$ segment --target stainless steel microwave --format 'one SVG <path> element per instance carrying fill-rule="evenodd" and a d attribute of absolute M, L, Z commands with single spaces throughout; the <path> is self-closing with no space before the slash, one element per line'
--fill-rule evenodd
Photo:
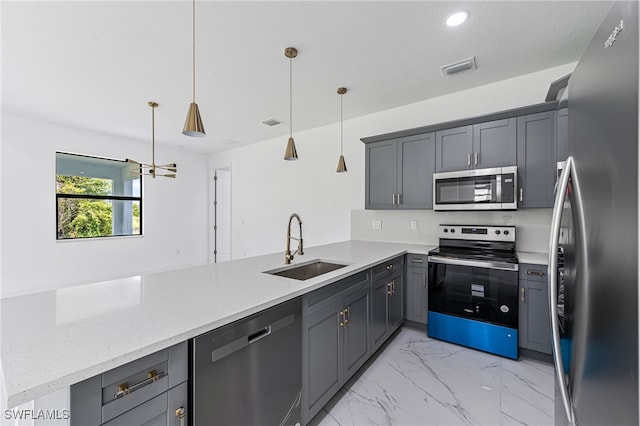
<path fill-rule="evenodd" d="M 433 210 L 517 210 L 516 190 L 517 186 L 517 166 L 438 173 L 433 174 Z"/>

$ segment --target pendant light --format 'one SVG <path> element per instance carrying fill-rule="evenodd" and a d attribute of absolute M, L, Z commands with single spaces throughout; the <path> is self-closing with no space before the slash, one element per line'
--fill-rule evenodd
<path fill-rule="evenodd" d="M 340 144 L 341 148 L 340 151 L 340 155 L 337 167 L 336 172 L 340 173 L 347 172 L 347 169 L 343 153 L 343 95 L 347 93 L 347 89 L 343 87 L 337 88 L 337 92 L 340 96 Z"/>
<path fill-rule="evenodd" d="M 292 60 L 296 57 L 298 53 L 296 48 L 291 47 L 286 48 L 284 53 L 286 57 L 290 59 L 289 87 L 290 112 L 289 122 L 290 126 L 290 134 L 284 156 L 284 160 L 297 160 L 298 158 L 294 140 L 292 134 Z"/>
<path fill-rule="evenodd" d="M 182 133 L 187 136 L 202 137 L 206 135 L 200 114 L 198 106 L 195 102 L 196 61 L 195 38 L 195 0 L 193 0 L 192 5 L 192 85 L 192 101 L 189 107 L 187 116 Z"/>
<path fill-rule="evenodd" d="M 134 160 L 129 159 L 125 160 L 133 165 L 130 172 L 130 176 L 139 176 L 148 175 L 155 179 L 158 176 L 172 178 L 176 178 L 177 166 L 175 163 L 160 165 L 155 165 L 155 109 L 159 105 L 155 102 L 149 100 L 148 104 L 152 109 L 152 160 L 151 164 L 146 164 L 140 163 Z M 172 172 L 167 174 L 163 171 Z"/>

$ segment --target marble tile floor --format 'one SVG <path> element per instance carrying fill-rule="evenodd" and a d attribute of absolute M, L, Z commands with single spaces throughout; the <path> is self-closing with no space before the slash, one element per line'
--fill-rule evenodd
<path fill-rule="evenodd" d="M 355 375 L 310 423 L 311 426 L 382 425 L 405 426 L 452 425 L 529 425 L 542 426 L 554 424 L 553 412 L 554 372 L 552 365 L 528 359 L 516 361 L 429 338 L 422 332 L 404 327 L 365 371 Z"/>

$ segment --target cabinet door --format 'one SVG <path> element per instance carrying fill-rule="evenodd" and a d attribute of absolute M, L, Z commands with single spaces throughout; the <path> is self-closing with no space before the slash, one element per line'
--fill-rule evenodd
<path fill-rule="evenodd" d="M 518 117 L 518 204 L 519 208 L 546 208 L 553 207 L 553 192 L 556 176 L 556 111 L 550 111 L 541 113 Z"/>
<path fill-rule="evenodd" d="M 487 168 L 509 166 L 516 165 L 517 158 L 516 149 L 517 119 L 513 118 L 475 124 L 473 127 L 473 143 L 472 166 L 475 168 Z"/>
<path fill-rule="evenodd" d="M 404 319 L 404 278 L 402 273 L 398 273 L 400 274 L 394 275 L 390 281 L 391 284 L 390 289 L 387 293 L 388 299 L 388 325 L 387 329 L 388 337 L 401 325 Z"/>
<path fill-rule="evenodd" d="M 366 145 L 366 154 L 365 209 L 391 209 L 395 208 L 394 200 L 397 193 L 397 140 L 392 140 L 373 143 Z"/>
<path fill-rule="evenodd" d="M 369 321 L 370 303 L 370 286 L 366 286 L 346 298 L 344 302 L 347 318 L 347 323 L 343 326 L 344 358 L 344 380 L 345 382 L 364 364 L 371 354 L 371 347 Z"/>
<path fill-rule="evenodd" d="M 341 318 L 339 313 L 342 309 L 342 302 L 340 301 L 321 310 L 303 319 L 303 352 L 303 403 L 302 416 L 305 423 L 313 418 L 318 412 L 342 386 L 342 345 Z"/>
<path fill-rule="evenodd" d="M 463 170 L 471 168 L 472 163 L 473 139 L 473 126 L 469 125 L 456 128 L 448 129 L 436 132 L 436 171 L 441 172 Z"/>
<path fill-rule="evenodd" d="M 373 282 L 372 293 L 372 303 L 371 315 L 372 349 L 373 351 L 377 350 L 384 341 L 387 335 L 387 299 L 388 283 L 392 280 L 383 279 Z"/>
<path fill-rule="evenodd" d="M 399 209 L 430 209 L 433 205 L 433 174 L 435 170 L 435 133 L 429 133 L 427 134 L 414 136 L 401 139 L 398 143 L 398 163 L 397 167 L 398 173 L 398 192 L 400 195 Z"/>
<path fill-rule="evenodd" d="M 427 317 L 428 303 L 427 305 L 428 285 L 427 279 L 428 271 L 426 268 L 416 267 L 408 267 L 406 279 L 406 308 L 405 319 L 423 324 L 427 324 Z"/>
<path fill-rule="evenodd" d="M 565 161 L 569 155 L 568 136 L 568 108 L 563 108 L 558 111 L 557 118 L 557 148 L 556 161 Z"/>
<path fill-rule="evenodd" d="M 521 264 L 520 278 L 519 325 L 519 346 L 525 348 L 548 354 L 552 354 L 551 339 L 551 328 L 549 314 L 548 282 L 545 270 L 546 266 L 538 265 L 529 265 Z"/>

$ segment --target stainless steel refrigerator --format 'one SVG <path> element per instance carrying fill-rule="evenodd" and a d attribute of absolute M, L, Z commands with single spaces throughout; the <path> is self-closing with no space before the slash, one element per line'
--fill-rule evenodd
<path fill-rule="evenodd" d="M 638 28 L 639 14 L 637 1 L 615 2 L 578 64 L 569 81 L 568 92 L 569 124 L 569 157 L 559 180 L 552 222 L 549 265 L 550 289 L 550 305 L 553 334 L 554 360 L 556 368 L 555 423 L 585 425 L 639 425 L 638 352 L 638 119 Z"/>

